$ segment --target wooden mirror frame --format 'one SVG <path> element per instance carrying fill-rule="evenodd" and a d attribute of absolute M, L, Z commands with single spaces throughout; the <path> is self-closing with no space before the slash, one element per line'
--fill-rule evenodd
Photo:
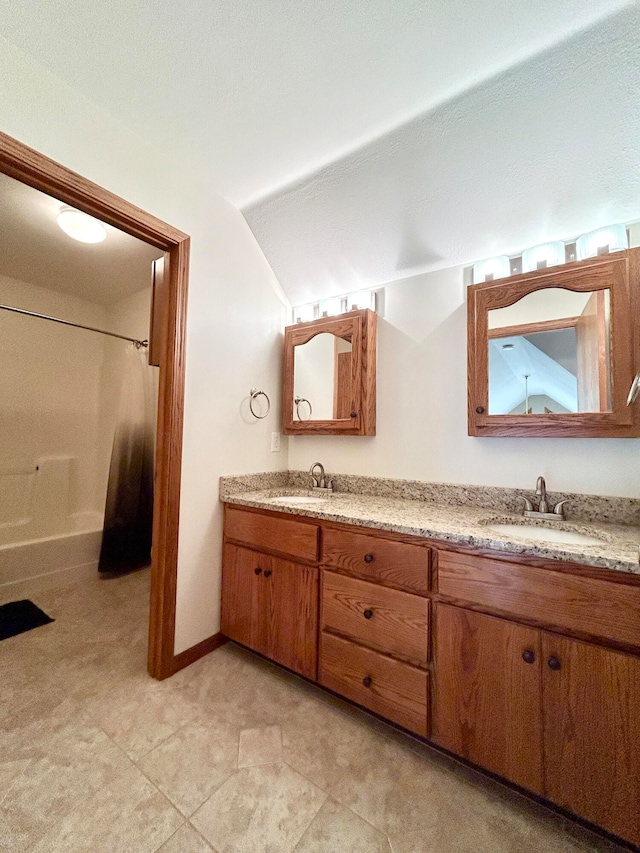
<path fill-rule="evenodd" d="M 286 327 L 284 341 L 283 398 L 283 434 L 288 435 L 366 435 L 371 436 L 376 434 L 376 345 L 377 315 L 369 309 L 361 309 L 335 317 L 329 317 Z M 329 333 L 338 337 L 350 339 L 352 344 L 351 377 L 352 398 L 350 402 L 351 417 L 338 419 L 298 420 L 294 418 L 294 385 L 295 347 L 308 343 L 312 338 L 321 333 Z"/>
<path fill-rule="evenodd" d="M 472 436 L 581 437 L 640 437 L 640 404 L 627 406 L 626 398 L 635 374 L 640 355 L 638 328 L 640 284 L 640 248 L 603 255 L 586 260 L 470 286 L 467 291 L 468 303 L 468 434 Z M 488 415 L 489 402 L 488 349 L 488 311 L 513 305 L 528 294 L 547 288 L 561 288 L 578 292 L 610 290 L 611 411 L 514 415 Z"/>

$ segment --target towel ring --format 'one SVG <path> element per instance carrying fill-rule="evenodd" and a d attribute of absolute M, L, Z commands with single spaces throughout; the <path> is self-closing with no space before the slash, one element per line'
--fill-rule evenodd
<path fill-rule="evenodd" d="M 311 404 L 308 399 L 299 397 L 295 397 L 294 401 L 296 408 L 296 413 L 299 420 L 310 420 L 312 415 L 312 408 Z M 306 403 L 309 408 L 309 414 L 307 418 L 303 419 L 300 413 L 300 407 L 299 409 L 301 403 Z"/>
<path fill-rule="evenodd" d="M 267 394 L 263 391 L 259 390 L 255 388 L 250 389 L 250 394 L 249 407 L 251 412 L 256 419 L 262 419 L 266 418 L 270 411 L 270 400 Z M 266 399 L 267 403 L 267 410 L 265 414 L 257 414 L 254 409 L 253 405 L 256 399 L 261 396 L 262 396 Z"/>

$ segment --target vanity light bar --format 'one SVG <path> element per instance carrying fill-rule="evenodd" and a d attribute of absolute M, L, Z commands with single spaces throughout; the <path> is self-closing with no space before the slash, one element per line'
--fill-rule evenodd
<path fill-rule="evenodd" d="M 353 292 L 341 296 L 331 297 L 320 301 L 292 307 L 293 323 L 306 322 L 328 316 L 336 316 L 357 309 L 369 309 L 379 314 L 382 313 L 384 298 L 384 287 L 373 290 L 365 290 Z"/>
<path fill-rule="evenodd" d="M 524 250 L 520 255 L 495 257 L 474 264 L 472 270 L 472 279 L 474 284 L 507 277 L 513 275 L 584 259 L 606 253 L 627 249 L 630 244 L 628 226 L 618 224 L 597 229 L 573 240 L 561 241 L 553 241 Z"/>

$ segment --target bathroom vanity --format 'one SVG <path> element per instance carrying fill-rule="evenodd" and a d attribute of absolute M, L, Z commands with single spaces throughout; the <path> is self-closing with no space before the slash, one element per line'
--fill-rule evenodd
<path fill-rule="evenodd" d="M 318 503 L 286 503 L 286 496 L 255 492 L 226 497 L 222 591 L 222 630 L 223 634 L 447 750 L 631 842 L 640 844 L 640 568 L 633 536 L 637 529 L 590 525 L 598 544 L 582 546 L 510 541 L 488 529 L 483 519 L 493 513 L 473 507 L 438 506 L 419 501 L 339 494 Z"/>

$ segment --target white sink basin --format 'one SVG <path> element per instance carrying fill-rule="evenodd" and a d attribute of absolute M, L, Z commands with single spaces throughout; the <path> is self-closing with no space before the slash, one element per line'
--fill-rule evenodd
<path fill-rule="evenodd" d="M 505 523 L 486 524 L 486 528 L 514 539 L 525 539 L 543 542 L 573 544 L 602 544 L 603 540 L 598 538 L 577 532 L 531 525 L 521 525 Z"/>
<path fill-rule="evenodd" d="M 329 498 L 315 496 L 293 495 L 282 496 L 271 498 L 270 501 L 274 503 L 287 504 L 314 504 L 326 502 Z"/>

